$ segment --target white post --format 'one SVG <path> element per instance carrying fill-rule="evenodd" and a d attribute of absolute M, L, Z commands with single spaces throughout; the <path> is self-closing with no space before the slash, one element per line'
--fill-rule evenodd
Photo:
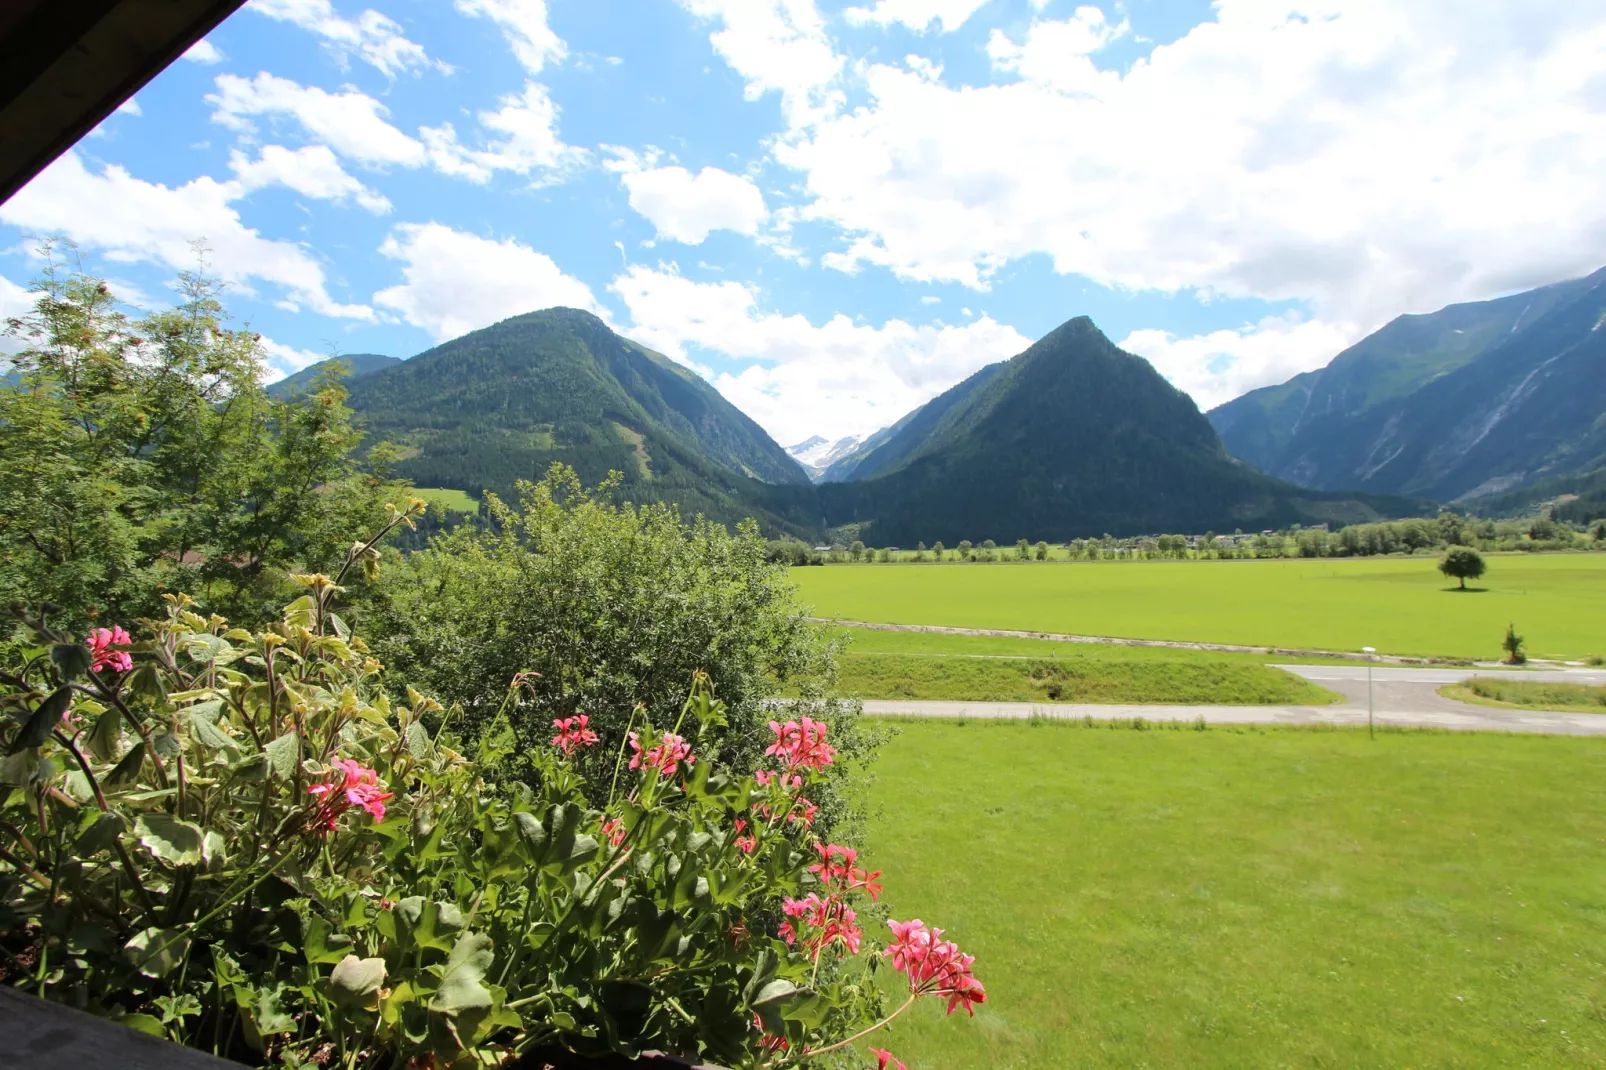
<path fill-rule="evenodd" d="M 1369 725 L 1369 738 L 1375 739 L 1375 720 L 1373 690 L 1373 672 L 1372 668 L 1373 658 L 1376 652 L 1375 648 L 1369 646 L 1363 648 L 1363 652 L 1366 656 L 1368 673 L 1368 703 Z"/>

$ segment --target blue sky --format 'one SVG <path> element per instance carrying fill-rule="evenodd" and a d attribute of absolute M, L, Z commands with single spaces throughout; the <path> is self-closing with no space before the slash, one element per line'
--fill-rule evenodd
<path fill-rule="evenodd" d="M 254 0 L 0 211 L 0 315 L 25 307 L 36 236 L 65 233 L 132 306 L 156 308 L 201 238 L 237 317 L 263 333 L 268 364 L 279 375 L 334 352 L 413 353 L 506 316 L 557 304 L 590 308 L 624 333 L 697 369 L 781 441 L 869 432 L 1074 315 L 1085 315 L 1208 407 L 1324 362 L 1392 317 L 1579 275 L 1606 260 L 1606 12 L 1552 0 L 1233 0 L 1083 4 L 1053 0 Z"/>

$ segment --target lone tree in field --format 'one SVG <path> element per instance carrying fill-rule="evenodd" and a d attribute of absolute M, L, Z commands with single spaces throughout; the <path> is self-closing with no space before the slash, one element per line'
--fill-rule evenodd
<path fill-rule="evenodd" d="M 1467 546 L 1455 545 L 1448 548 L 1438 567 L 1441 572 L 1448 577 L 1458 579 L 1460 583 L 1460 589 L 1465 591 L 1467 579 L 1477 579 L 1486 572 L 1486 563 L 1479 551 Z"/>

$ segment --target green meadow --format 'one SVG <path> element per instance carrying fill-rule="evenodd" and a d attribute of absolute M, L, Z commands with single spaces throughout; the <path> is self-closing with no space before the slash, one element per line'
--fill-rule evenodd
<path fill-rule="evenodd" d="M 884 878 L 891 917 L 941 924 L 975 962 L 990 998 L 972 1020 L 945 1017 L 937 1004 L 920 1006 L 881 1043 L 911 1065 L 944 1070 L 1039 1070 L 1046 1067 L 1583 1067 L 1606 1062 L 1606 739 L 1434 733 L 1275 729 L 1137 730 L 1066 723 L 901 721 L 875 766 L 869 849 Z"/>
<path fill-rule="evenodd" d="M 432 505 L 438 505 L 448 512 L 478 513 L 479 502 L 463 490 L 444 488 L 414 488 L 412 492 Z"/>
<path fill-rule="evenodd" d="M 1606 554 L 1490 555 L 1488 574 L 1466 593 L 1453 591 L 1431 557 L 1238 561 L 1184 561 L 835 566 L 793 569 L 801 595 L 817 616 L 838 619 L 1354 651 L 1369 645 L 1389 654 L 1495 658 L 1508 622 L 1516 625 L 1533 655 L 1575 657 L 1606 652 Z"/>

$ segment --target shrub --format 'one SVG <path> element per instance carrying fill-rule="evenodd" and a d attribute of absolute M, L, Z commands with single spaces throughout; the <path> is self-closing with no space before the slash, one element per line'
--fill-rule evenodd
<path fill-rule="evenodd" d="M 884 954 L 864 954 L 857 910 L 880 889 L 852 849 L 818 839 L 808 798 L 837 759 L 825 726 L 808 718 L 775 725 L 755 772 L 733 772 L 713 758 L 725 713 L 701 675 L 668 732 L 653 723 L 665 709 L 636 711 L 627 740 L 600 763 L 604 805 L 594 809 L 576 759 L 600 749 L 586 716 L 560 719 L 527 761 L 539 771 L 538 787 L 494 782 L 512 741 L 496 728 L 522 704 L 534 679 L 516 677 L 476 761 L 431 723 L 452 715 L 416 691 L 392 704 L 381 685 L 379 664 L 334 610 L 342 576 L 298 576 L 307 592 L 261 633 L 232 629 L 179 595 L 138 644 L 119 628 L 98 629 L 82 644 L 36 617 L 15 668 L 2 677 L 6 847 L 0 850 L 0 958 L 7 981 L 155 1034 L 257 1065 L 483 1066 L 544 1049 L 635 1055 L 647 1049 L 759 1068 L 853 1044 L 928 993 L 967 1009 L 986 998 L 967 957 L 920 922 L 896 923 Z M 883 960 L 906 977 L 907 1002 L 883 1016 L 875 973 Z M 374 562 L 371 542 L 348 553 L 347 565 Z"/>
<path fill-rule="evenodd" d="M 519 755 L 544 745 L 551 719 L 586 713 L 603 746 L 580 760 L 594 787 L 606 778 L 596 764 L 623 743 L 633 708 L 660 710 L 677 705 L 693 672 L 703 671 L 726 706 L 728 724 L 718 729 L 723 759 L 746 766 L 754 762 L 765 744 L 770 698 L 784 689 L 805 703 L 799 711 L 830 724 L 833 739 L 848 759 L 868 758 L 877 737 L 860 725 L 857 705 L 831 699 L 836 643 L 807 621 L 785 566 L 767 561 L 767 545 L 750 524 L 733 533 L 700 518 L 687 525 L 669 505 L 610 505 L 605 487 L 588 494 L 571 470 L 554 468 L 544 483 L 526 487 L 521 510 L 487 497 L 491 530 L 459 529 L 389 569 L 381 587 L 387 600 L 371 623 L 376 653 L 402 681 L 461 709 L 459 728 L 478 739 L 503 705 L 505 681 L 525 672 L 525 700 L 507 722 Z M 834 828 L 847 806 L 833 776 L 817 797 L 825 829 Z"/>
<path fill-rule="evenodd" d="M 1508 624 L 1508 629 L 1501 643 L 1502 649 L 1506 651 L 1507 655 L 1506 661 L 1511 664 L 1518 665 L 1526 663 L 1527 658 L 1522 648 L 1526 639 L 1516 633 L 1513 624 Z"/>

